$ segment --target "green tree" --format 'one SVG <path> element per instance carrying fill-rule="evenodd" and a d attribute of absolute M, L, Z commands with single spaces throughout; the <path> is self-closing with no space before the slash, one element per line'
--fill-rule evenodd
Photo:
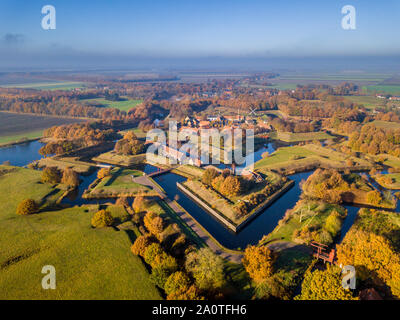
<path fill-rule="evenodd" d="M 208 290 L 213 291 L 219 289 L 225 285 L 224 263 L 221 257 L 214 254 L 209 248 L 203 248 L 199 250 L 192 252 L 188 255 L 185 263 L 185 267 L 188 272 L 192 274 L 195 280 L 198 287 L 203 290 Z"/>

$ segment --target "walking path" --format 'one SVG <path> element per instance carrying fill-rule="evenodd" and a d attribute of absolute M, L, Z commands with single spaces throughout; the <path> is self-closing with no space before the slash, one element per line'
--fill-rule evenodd
<path fill-rule="evenodd" d="M 160 198 L 164 200 L 167 205 L 179 216 L 181 220 L 193 230 L 206 244 L 212 251 L 223 258 L 235 263 L 240 263 L 244 255 L 231 252 L 226 250 L 219 246 L 213 238 L 203 229 L 200 226 L 189 214 L 174 201 L 168 198 L 166 194 L 155 184 L 146 176 L 142 176 L 134 179 L 134 182 L 150 187 L 159 194 Z"/>

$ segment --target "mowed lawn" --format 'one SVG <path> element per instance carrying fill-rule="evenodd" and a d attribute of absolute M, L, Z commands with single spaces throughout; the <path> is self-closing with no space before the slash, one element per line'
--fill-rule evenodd
<path fill-rule="evenodd" d="M 99 98 L 96 98 L 92 99 L 85 99 L 80 101 L 85 102 L 88 104 L 95 105 L 100 105 L 109 108 L 114 108 L 127 112 L 132 109 L 136 107 L 139 104 L 143 102 L 143 100 L 137 100 L 129 99 L 118 101 L 110 101 L 105 99 Z"/>
<path fill-rule="evenodd" d="M 60 191 L 56 191 L 49 185 L 40 183 L 40 171 L 19 168 L 14 172 L 0 176 L 0 299 L 161 299 L 158 291 L 150 281 L 148 272 L 139 258 L 131 254 L 130 248 L 134 235 L 129 235 L 123 231 L 117 231 L 112 228 L 94 229 L 90 226 L 91 218 L 97 207 L 77 207 L 60 210 L 44 209 L 50 200 L 54 201 L 60 195 Z M 22 199 L 31 198 L 40 201 L 47 196 L 46 201 L 41 213 L 30 216 L 18 216 L 14 213 L 18 204 Z M 53 265 L 56 269 L 56 290 L 43 290 L 41 285 L 42 277 L 41 271 L 44 265 Z M 113 215 L 123 215 L 114 206 L 112 210 Z"/>

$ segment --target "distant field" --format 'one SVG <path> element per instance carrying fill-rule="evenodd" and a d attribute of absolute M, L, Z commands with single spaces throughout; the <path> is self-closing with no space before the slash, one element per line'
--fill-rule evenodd
<path fill-rule="evenodd" d="M 384 121 L 377 120 L 372 122 L 376 127 L 386 129 L 400 129 L 400 123 Z"/>
<path fill-rule="evenodd" d="M 364 105 L 365 108 L 374 110 L 377 107 L 383 106 L 385 103 L 385 99 L 381 99 L 374 96 L 368 95 L 370 96 L 341 96 L 344 98 L 354 103 L 360 104 Z"/>
<path fill-rule="evenodd" d="M 1 85 L 1 87 L 10 88 L 34 89 L 41 90 L 72 90 L 78 88 L 84 88 L 85 84 L 81 82 L 40 82 L 36 83 L 31 83 L 15 84 L 11 84 Z"/>
<path fill-rule="evenodd" d="M 368 85 L 370 86 L 365 86 L 362 88 L 364 91 L 374 93 L 374 92 L 381 93 L 385 93 L 395 95 L 400 95 L 400 85 Z"/>
<path fill-rule="evenodd" d="M 40 183 L 40 171 L 18 168 L 13 172 L 0 176 L 0 299 L 55 299 L 161 299 L 159 292 L 150 281 L 148 272 L 142 261 L 130 252 L 130 247 L 136 236 L 136 232 L 117 231 L 112 228 L 98 229 L 91 228 L 90 221 L 98 206 L 73 207 L 56 211 L 46 209 L 46 205 L 60 196 L 61 192 L 49 185 Z M 16 216 L 15 211 L 18 203 L 25 198 L 32 198 L 44 204 L 40 213 L 30 216 Z M 41 271 L 44 265 L 53 265 L 56 269 L 57 290 L 42 290 L 41 283 L 43 275 Z M 114 217 L 122 221 L 128 218 L 126 212 L 121 207 L 109 206 L 108 208 Z"/>
<path fill-rule="evenodd" d="M 269 136 L 273 139 L 280 140 L 286 142 L 294 142 L 309 141 L 320 140 L 333 139 L 334 137 L 324 132 L 313 132 L 301 133 L 279 132 L 274 132 Z"/>
<path fill-rule="evenodd" d="M 83 120 L 78 119 L 43 116 L 37 116 L 25 114 L 15 114 L 3 112 L 0 112 L 0 144 L 15 142 L 25 138 L 30 139 L 38 138 L 42 136 L 43 130 L 56 125 L 60 125 L 78 122 L 82 122 Z"/>
<path fill-rule="evenodd" d="M 85 99 L 80 101 L 85 102 L 89 104 L 98 105 L 103 105 L 104 107 L 111 108 L 115 108 L 126 112 L 134 108 L 139 104 L 143 102 L 143 100 L 129 100 L 131 99 L 120 101 L 111 101 L 104 99 L 100 98 L 97 98 L 93 99 Z"/>

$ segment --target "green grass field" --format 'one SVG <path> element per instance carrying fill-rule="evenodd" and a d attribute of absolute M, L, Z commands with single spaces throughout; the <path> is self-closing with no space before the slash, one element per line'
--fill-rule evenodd
<path fill-rule="evenodd" d="M 36 131 L 35 131 L 27 133 L 19 134 L 8 136 L 1 136 L 0 139 L 0 145 L 5 144 L 17 142 L 21 141 L 26 140 L 41 138 L 43 134 L 43 130 L 38 130 Z"/>
<path fill-rule="evenodd" d="M 31 89 L 42 90 L 72 90 L 78 88 L 84 88 L 85 84 L 81 82 L 39 82 L 37 83 L 33 83 L 15 84 L 3 85 L 0 87 L 11 88 Z"/>
<path fill-rule="evenodd" d="M 279 170 L 285 170 L 289 171 L 297 168 L 301 168 L 315 164 L 316 165 L 325 164 L 336 168 L 347 167 L 345 160 L 350 157 L 339 152 L 320 146 L 313 144 L 308 144 L 303 146 L 282 147 L 267 157 L 256 162 L 255 167 L 256 171 L 265 172 L 272 169 Z M 368 162 L 359 158 L 351 157 L 349 158 L 359 165 L 368 166 Z"/>
<path fill-rule="evenodd" d="M 367 109 L 373 110 L 374 109 L 378 107 L 381 107 L 385 105 L 385 99 L 381 99 L 371 95 L 366 95 L 368 96 L 341 96 L 345 99 L 357 104 L 362 104 Z"/>
<path fill-rule="evenodd" d="M 144 101 L 142 100 L 135 100 L 129 99 L 121 101 L 111 101 L 104 99 L 100 98 L 97 98 L 93 99 L 85 99 L 80 101 L 90 104 L 97 105 L 102 105 L 105 107 L 110 108 L 114 108 L 127 112 L 138 105 Z"/>
<path fill-rule="evenodd" d="M 148 272 L 139 258 L 131 254 L 130 246 L 135 236 L 123 231 L 117 231 L 112 228 L 92 229 L 89 222 L 97 206 L 87 207 L 77 207 L 54 211 L 46 207 L 59 196 L 60 192 L 46 184 L 40 184 L 40 171 L 17 168 L 15 172 L 8 173 L 0 177 L 0 299 L 161 299 L 158 291 L 150 281 Z M 30 216 L 16 216 L 15 211 L 20 200 L 32 198 L 40 202 L 44 201 L 41 213 Z M 42 290 L 41 283 L 43 275 L 41 271 L 44 265 L 53 265 L 56 269 L 57 290 Z M 111 207 L 110 212 L 120 218 L 124 215 L 120 208 Z M 0 168 L 11 168 L 3 166 Z"/>
<path fill-rule="evenodd" d="M 307 141 L 322 140 L 333 139 L 334 137 L 329 134 L 325 132 L 313 132 L 301 133 L 279 132 L 274 132 L 270 134 L 270 138 L 276 140 L 284 141 L 285 142 L 298 142 Z"/>
<path fill-rule="evenodd" d="M 373 93 L 377 92 L 378 93 L 383 93 L 395 95 L 400 95 L 400 85 L 371 85 L 362 87 L 363 92 Z"/>

